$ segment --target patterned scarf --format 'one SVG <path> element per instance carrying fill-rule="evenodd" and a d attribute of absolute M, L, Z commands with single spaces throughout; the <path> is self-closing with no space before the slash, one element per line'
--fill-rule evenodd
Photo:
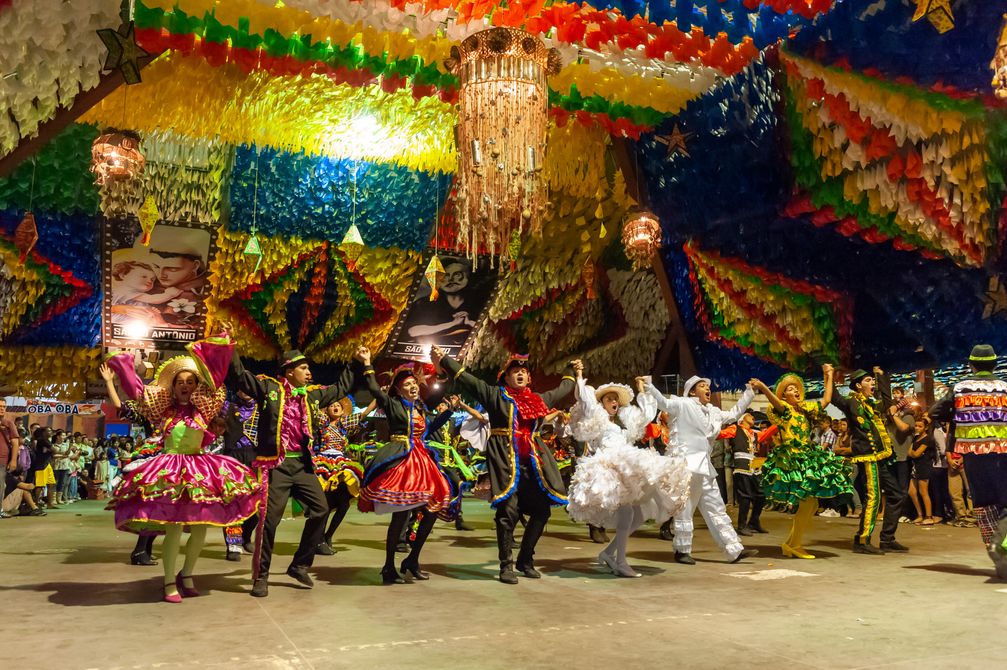
<path fill-rule="evenodd" d="M 504 395 L 514 402 L 519 414 L 522 419 L 529 420 L 539 419 L 544 417 L 549 413 L 549 409 L 539 395 L 535 393 L 527 386 L 520 390 L 507 386 L 501 386 L 501 390 Z"/>

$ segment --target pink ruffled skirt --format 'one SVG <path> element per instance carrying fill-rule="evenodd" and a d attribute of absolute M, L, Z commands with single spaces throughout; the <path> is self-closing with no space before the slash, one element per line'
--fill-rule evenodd
<path fill-rule="evenodd" d="M 121 530 L 135 532 L 163 531 L 165 527 L 174 524 L 220 526 L 228 526 L 242 522 L 256 513 L 260 500 L 260 485 L 257 473 L 230 456 L 207 454 L 182 454 L 166 453 L 147 459 L 125 474 L 115 489 L 107 508 L 114 510 L 116 527 Z"/>

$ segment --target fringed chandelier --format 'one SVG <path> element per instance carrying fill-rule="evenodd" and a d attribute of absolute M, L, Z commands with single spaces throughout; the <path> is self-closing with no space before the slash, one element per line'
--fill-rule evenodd
<path fill-rule="evenodd" d="M 557 49 L 547 49 L 539 38 L 518 29 L 498 27 L 473 34 L 452 50 L 448 66 L 460 79 L 459 116 L 456 137 L 459 159 L 457 200 L 459 236 L 471 254 L 482 248 L 496 255 L 511 247 L 511 239 L 526 229 L 539 230 L 546 199 L 540 181 L 546 145 L 548 93 L 546 75 L 558 73 L 561 63 Z"/>
<path fill-rule="evenodd" d="M 990 65 L 994 74 L 992 84 L 993 89 L 997 97 L 1001 99 L 1007 99 L 1007 14 L 1003 16 L 1004 22 L 1001 31 L 996 52 Z"/>
<path fill-rule="evenodd" d="M 95 140 L 92 146 L 92 161 L 91 170 L 95 175 L 97 185 L 102 185 L 110 181 L 129 180 L 135 178 L 143 172 L 145 165 L 145 159 L 140 150 L 140 137 L 134 132 L 108 129 Z"/>
<path fill-rule="evenodd" d="M 627 258 L 632 261 L 634 269 L 638 270 L 647 266 L 651 260 L 660 243 L 661 232 L 659 220 L 654 214 L 645 210 L 635 209 L 628 212 L 623 222 L 622 241 Z"/>

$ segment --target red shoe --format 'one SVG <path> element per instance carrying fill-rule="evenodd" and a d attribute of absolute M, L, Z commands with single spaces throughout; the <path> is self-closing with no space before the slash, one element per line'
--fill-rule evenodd
<path fill-rule="evenodd" d="M 182 597 L 178 593 L 170 594 L 167 593 L 166 589 L 172 585 L 170 583 L 164 585 L 165 591 L 163 595 L 163 601 L 170 603 L 182 603 Z"/>
<path fill-rule="evenodd" d="M 187 598 L 197 597 L 201 595 L 199 591 L 194 588 L 191 588 L 184 586 L 183 579 L 190 578 L 192 577 L 183 577 L 180 571 L 176 576 L 175 583 L 176 587 L 181 595 Z"/>

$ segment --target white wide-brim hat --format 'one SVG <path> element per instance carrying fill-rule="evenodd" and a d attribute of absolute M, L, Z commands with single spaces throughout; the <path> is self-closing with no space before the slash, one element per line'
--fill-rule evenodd
<path fill-rule="evenodd" d="M 610 383 L 600 386 L 595 392 L 595 397 L 599 403 L 607 394 L 616 394 L 620 407 L 624 407 L 632 403 L 633 393 L 628 385 L 616 383 Z"/>
<path fill-rule="evenodd" d="M 683 390 L 683 397 L 688 397 L 692 389 L 700 382 L 705 382 L 712 385 L 710 378 L 700 377 L 695 375 L 686 380 Z"/>

